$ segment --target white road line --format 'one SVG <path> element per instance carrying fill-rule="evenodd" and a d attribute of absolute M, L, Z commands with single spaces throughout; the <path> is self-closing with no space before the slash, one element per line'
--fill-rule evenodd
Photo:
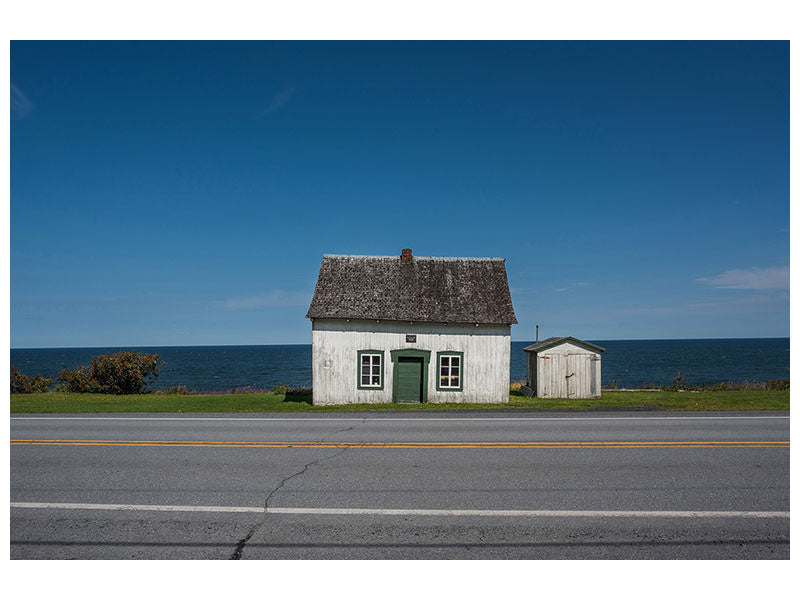
<path fill-rule="evenodd" d="M 690 511 L 576 510 L 514 510 L 446 509 L 401 509 L 273 507 L 265 510 L 269 514 L 296 514 L 362 516 L 440 516 L 493 517 L 557 517 L 561 518 L 582 517 L 672 518 L 789 518 L 789 511 Z M 225 513 L 265 513 L 264 507 L 209 506 L 151 505 L 63 503 L 37 503 L 11 502 L 11 508 L 34 509 L 101 510 L 122 511 L 202 512 Z"/>
<path fill-rule="evenodd" d="M 312 416 L 302 417 L 196 417 L 192 416 L 172 417 L 66 417 L 48 416 L 26 417 L 11 417 L 11 420 L 111 420 L 136 421 L 243 421 L 247 422 L 264 421 L 303 421 L 307 422 L 318 421 L 412 421 L 419 422 L 442 421 L 587 421 L 610 420 L 742 420 L 765 419 L 789 419 L 789 415 L 781 416 L 771 416 L 754 415 L 750 416 L 707 416 L 641 417 L 636 416 L 628 417 L 365 417 L 318 417 Z"/>
<path fill-rule="evenodd" d="M 264 513 L 264 507 L 207 506 L 155 505 L 102 504 L 70 503 L 41 503 L 11 502 L 11 508 L 36 509 L 95 510 L 126 511 L 150 511 L 173 512 L 211 512 L 234 513 Z"/>

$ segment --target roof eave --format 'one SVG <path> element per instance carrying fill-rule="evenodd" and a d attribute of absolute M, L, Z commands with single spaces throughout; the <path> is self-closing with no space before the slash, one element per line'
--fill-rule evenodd
<path fill-rule="evenodd" d="M 417 318 L 399 319 L 392 317 L 353 315 L 336 315 L 338 316 L 312 314 L 308 312 L 305 318 L 314 319 L 345 320 L 378 321 L 406 322 L 421 323 L 443 324 L 488 325 L 502 325 L 509 326 L 518 323 L 516 318 L 511 322 L 502 322 L 467 320 L 455 320 L 445 321 L 437 319 L 423 319 Z"/>
<path fill-rule="evenodd" d="M 585 348 L 599 352 L 604 352 L 605 349 L 592 343 L 569 336 L 567 336 L 558 338 L 547 344 L 540 343 L 531 345 L 523 348 L 524 351 L 531 352 L 539 352 L 567 342 L 572 342 Z"/>

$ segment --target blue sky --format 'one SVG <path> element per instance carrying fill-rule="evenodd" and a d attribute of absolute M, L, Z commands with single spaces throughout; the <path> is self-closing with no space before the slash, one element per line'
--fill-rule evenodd
<path fill-rule="evenodd" d="M 12 42 L 11 47 L 11 347 L 310 343 L 310 323 L 305 317 L 323 252 L 392 255 L 409 246 L 420 256 L 505 256 L 518 324 L 511 330 L 514 340 L 532 340 L 536 323 L 544 336 L 569 334 L 586 340 L 789 336 L 789 44 L 784 42 L 274 42 Z"/>

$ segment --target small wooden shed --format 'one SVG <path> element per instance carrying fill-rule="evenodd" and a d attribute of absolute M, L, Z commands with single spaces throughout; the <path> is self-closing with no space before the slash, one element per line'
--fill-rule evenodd
<path fill-rule="evenodd" d="M 601 354 L 605 349 L 588 342 L 571 337 L 552 337 L 526 347 L 527 383 L 537 397 L 548 398 L 592 398 L 601 396 Z"/>

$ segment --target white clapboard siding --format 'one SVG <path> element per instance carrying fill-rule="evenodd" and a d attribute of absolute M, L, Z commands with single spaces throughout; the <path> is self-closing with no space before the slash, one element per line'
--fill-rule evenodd
<path fill-rule="evenodd" d="M 364 403 L 392 403 L 393 369 L 390 351 L 407 349 L 426 350 L 431 352 L 428 368 L 427 399 L 429 403 L 453 402 L 476 403 L 503 403 L 509 401 L 510 359 L 510 325 L 413 323 L 393 321 L 372 321 L 316 318 L 312 323 L 313 403 L 317 405 Z M 463 352 L 463 391 L 436 391 L 437 374 L 436 353 L 443 351 Z M 358 350 L 384 350 L 383 390 L 358 390 Z M 416 343 L 405 342 L 408 334 L 416 335 Z"/>
<path fill-rule="evenodd" d="M 553 347 L 537 352 L 528 352 L 528 384 L 535 389 L 536 395 L 543 398 L 585 398 L 600 397 L 601 367 L 600 354 L 571 342 L 566 341 Z"/>

